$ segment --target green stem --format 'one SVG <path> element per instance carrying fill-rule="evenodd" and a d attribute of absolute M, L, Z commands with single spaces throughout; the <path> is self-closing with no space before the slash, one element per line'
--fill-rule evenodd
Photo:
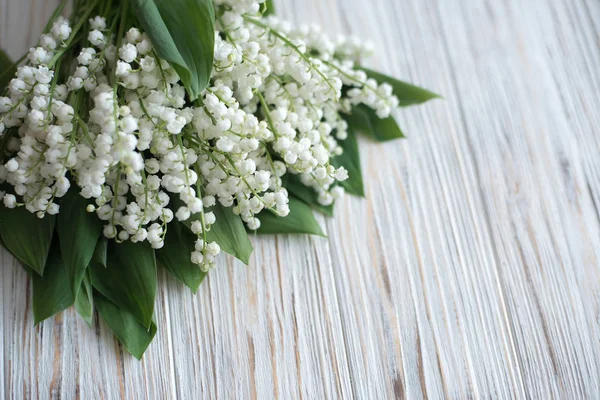
<path fill-rule="evenodd" d="M 77 35 L 78 31 L 83 27 L 92 11 L 96 6 L 100 0 L 94 0 L 91 6 L 85 11 L 83 15 L 78 22 L 73 28 L 70 36 L 60 51 L 58 51 L 52 59 L 49 64 L 49 68 L 53 66 L 62 56 L 69 48 Z"/>
<path fill-rule="evenodd" d="M 265 152 L 266 158 L 267 158 L 273 173 L 274 178 L 275 176 L 275 181 L 278 191 L 281 187 L 278 182 L 278 178 L 276 172 L 275 166 L 267 145 L 263 143 L 263 145 Z"/>
<path fill-rule="evenodd" d="M 282 41 L 289 47 L 293 49 L 304 61 L 308 63 L 310 67 L 316 71 L 323 79 L 335 94 L 336 101 L 338 97 L 336 90 L 329 80 L 320 69 L 315 66 L 311 59 L 294 44 L 285 36 L 277 31 L 271 28 L 267 25 L 258 20 L 250 17 L 244 16 L 245 20 L 268 31 L 268 32 Z"/>
<path fill-rule="evenodd" d="M 267 205 L 262 198 L 252 187 L 241 173 L 237 168 L 234 163 L 233 159 L 228 154 L 224 154 L 224 155 L 229 162 L 234 171 L 238 174 L 239 177 L 250 190 L 259 201 L 264 205 L 266 209 L 272 212 L 276 215 L 279 215 L 276 210 L 275 210 Z"/>
<path fill-rule="evenodd" d="M 207 246 L 207 237 L 206 232 L 207 232 L 205 220 L 204 206 L 203 204 L 200 214 L 200 220 L 202 227 L 203 246 L 203 250 L 205 250 Z M 194 169 L 196 173 L 198 176 L 198 180 L 196 183 L 196 187 L 197 197 L 202 198 L 202 193 L 200 183 L 201 171 L 198 170 L 198 163 L 194 163 Z"/>
<path fill-rule="evenodd" d="M 13 70 L 17 69 L 18 65 L 26 59 L 27 55 L 28 54 L 26 54 L 21 57 L 14 63 L 8 68 L 1 73 L 0 74 L 0 81 L 3 81 L 7 75 L 9 75 Z"/>
<path fill-rule="evenodd" d="M 43 31 L 45 33 L 49 32 L 57 18 L 61 15 L 69 0 L 62 0 L 61 2 L 56 8 L 44 28 Z"/>
<path fill-rule="evenodd" d="M 89 134 L 89 129 L 87 125 L 77 112 L 76 111 L 74 115 L 78 123 L 84 134 L 84 136 L 91 146 L 94 147 L 94 143 Z"/>
<path fill-rule="evenodd" d="M 333 68 L 348 79 L 370 90 L 378 97 L 382 100 L 386 100 L 375 88 L 369 85 L 365 82 L 363 82 L 355 78 L 344 71 L 339 67 L 333 63 L 332 63 L 328 61 L 323 62 L 332 68 Z"/>
<path fill-rule="evenodd" d="M 265 113 L 265 116 L 267 120 L 267 122 L 273 133 L 276 138 L 278 138 L 279 137 L 275 128 L 275 126 L 270 113 L 270 109 L 264 97 L 261 92 L 257 90 L 255 92 L 260 101 Z"/>

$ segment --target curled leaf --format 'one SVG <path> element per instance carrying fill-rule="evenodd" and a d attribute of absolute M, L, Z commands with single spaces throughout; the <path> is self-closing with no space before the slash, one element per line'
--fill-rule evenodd
<path fill-rule="evenodd" d="M 263 13 L 263 16 L 275 15 L 275 8 L 273 0 L 267 0 L 262 4 L 264 4 L 265 10 Z"/>
<path fill-rule="evenodd" d="M 89 269 L 84 276 L 82 284 L 80 289 L 77 294 L 75 302 L 75 306 L 76 310 L 81 317 L 86 321 L 88 325 L 92 326 L 94 308 L 93 297 L 93 291 L 91 283 L 91 277 Z"/>

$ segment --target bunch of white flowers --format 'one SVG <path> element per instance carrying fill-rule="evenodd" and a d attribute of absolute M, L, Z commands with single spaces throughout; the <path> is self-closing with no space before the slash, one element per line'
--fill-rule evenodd
<path fill-rule="evenodd" d="M 5 97 L 0 97 L 0 148 L 6 155 L 0 170 L 0 183 L 9 183 L 10 189 L 0 193 L 7 208 L 23 207 L 41 217 L 59 212 L 60 199 L 73 186 L 89 201 L 88 212 L 95 212 L 104 223 L 104 236 L 119 241 L 148 242 L 156 249 L 162 248 L 171 220 L 186 221 L 197 215 L 190 227 L 198 239 L 190 259 L 205 271 L 211 269 L 220 250 L 218 243 L 207 241 L 206 234 L 215 222 L 215 213 L 208 211 L 218 202 L 240 216 L 251 231 L 261 227 L 260 213 L 267 210 L 283 217 L 289 214 L 288 194 L 281 179 L 287 174 L 299 175 L 301 182 L 315 191 L 321 205 L 329 205 L 345 191 L 337 183 L 348 178 L 348 171 L 329 162 L 343 151 L 337 141 L 346 139 L 348 126 L 343 116 L 360 103 L 373 109 L 381 119 L 389 117 L 399 104 L 389 85 L 377 83 L 355 67 L 355 62 L 371 50 L 354 39 L 329 40 L 318 28 L 305 26 L 295 29 L 274 17 L 260 18 L 262 0 L 214 0 L 217 11 L 213 70 L 209 87 L 192 103 L 175 69 L 166 61 L 159 58 L 148 36 L 134 27 L 120 35 L 103 17 L 90 18 L 86 44 L 71 63 L 62 62 L 62 50 L 74 39 L 68 21 L 59 18 L 29 53 L 26 64 L 19 67 Z"/>
<path fill-rule="evenodd" d="M 223 250 L 248 265 L 253 248 L 247 230 L 263 233 L 303 233 L 324 235 L 311 209 L 331 216 L 334 202 L 346 193 L 364 196 L 357 131 L 382 142 L 404 136 L 393 118 L 399 106 L 422 103 L 439 96 L 426 90 L 365 68 L 360 63 L 373 49 L 354 38 L 329 39 L 317 26 L 293 27 L 273 16 L 272 0 L 194 0 L 177 2 L 177 6 L 161 1 L 133 0 L 61 0 L 37 45 L 17 65 L 7 66 L 7 56 L 0 50 L 0 153 L 0 243 L 23 264 L 33 278 L 33 313 L 36 324 L 72 306 L 91 325 L 95 310 L 130 352 L 139 359 L 157 332 L 153 319 L 159 265 L 195 292 Z M 70 21 L 59 16 L 67 3 L 73 4 Z"/>

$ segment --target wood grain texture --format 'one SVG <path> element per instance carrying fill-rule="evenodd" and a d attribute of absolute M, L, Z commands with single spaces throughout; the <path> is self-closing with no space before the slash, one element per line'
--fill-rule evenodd
<path fill-rule="evenodd" d="M 373 0 L 367 3 L 360 0 L 279 0 L 279 13 L 293 21 L 319 23 L 330 33 L 345 32 L 374 40 L 378 52 L 371 65 L 444 94 L 446 99 L 404 111 L 401 122 L 410 139 L 383 145 L 361 141 L 368 199 L 346 198 L 336 206 L 336 219 L 322 219 L 330 239 L 299 237 L 253 238 L 256 250 L 249 268 L 229 259 L 223 261 L 194 296 L 172 279 L 162 276 L 157 304 L 158 335 L 141 363 L 123 353 L 104 325 L 96 321 L 92 330 L 71 310 L 34 328 L 27 278 L 8 253 L 1 252 L 0 287 L 0 391 L 7 398 L 127 398 L 280 398 L 284 399 L 485 398 L 583 399 L 600 397 L 600 87 L 600 3 L 594 0 Z M 0 45 L 16 58 L 34 41 L 57 0 L 0 0 Z"/>

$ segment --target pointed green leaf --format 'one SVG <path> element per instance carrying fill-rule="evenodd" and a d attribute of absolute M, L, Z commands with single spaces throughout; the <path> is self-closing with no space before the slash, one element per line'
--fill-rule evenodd
<path fill-rule="evenodd" d="M 393 117 L 389 117 L 384 119 L 380 119 L 375 113 L 375 112 L 370 109 L 368 113 L 373 130 L 374 137 L 379 141 L 386 141 L 405 138 L 404 134 Z"/>
<path fill-rule="evenodd" d="M 343 152 L 341 155 L 337 156 L 332 159 L 332 164 L 336 167 L 342 166 L 348 170 L 349 178 L 340 184 L 345 188 L 346 192 L 357 196 L 364 197 L 364 188 L 359 149 L 354 126 L 355 126 L 354 119 L 356 119 L 356 115 L 349 115 L 346 119 L 348 123 L 348 137 L 344 140 L 338 141 L 339 145 L 343 148 Z"/>
<path fill-rule="evenodd" d="M 386 141 L 405 137 L 402 131 L 395 120 L 392 116 L 384 119 L 380 119 L 374 110 L 364 105 L 360 105 L 352 109 L 352 115 L 355 117 L 351 125 L 356 129 L 378 141 Z M 374 79 L 379 83 L 387 83 L 392 86 L 394 94 L 399 98 L 401 106 L 405 106 L 419 104 L 432 99 L 441 97 L 439 95 L 424 89 L 398 80 L 383 74 L 365 68 L 361 68 L 369 77 Z"/>
<path fill-rule="evenodd" d="M 268 211 L 262 211 L 258 217 L 261 222 L 261 226 L 256 232 L 259 234 L 311 234 L 326 237 L 314 216 L 310 207 L 305 203 L 293 195 L 289 195 L 289 200 L 290 214 L 285 217 L 279 217 Z"/>
<path fill-rule="evenodd" d="M 217 203 L 211 210 L 216 215 L 216 222 L 212 225 L 210 230 L 207 234 L 207 242 L 214 241 L 219 244 L 222 250 L 232 255 L 247 265 L 253 250 L 252 244 L 249 239 L 243 222 L 240 216 L 234 214 L 231 208 L 226 208 Z"/>
<path fill-rule="evenodd" d="M 43 275 L 46 263 L 52 242 L 55 222 L 55 217 L 47 214 L 43 219 L 39 219 L 36 215 L 29 212 L 23 207 L 9 209 L 0 204 L 0 236 L 5 246 L 15 257 L 38 273 L 39 275 Z"/>
<path fill-rule="evenodd" d="M 102 224 L 97 215 L 86 211 L 86 208 L 89 202 L 79 194 L 79 189 L 73 186 L 61 200 L 61 211 L 57 217 L 57 231 L 60 241 L 62 256 L 71 286 L 73 296 L 76 297 L 81 285 L 84 274 L 92 258 L 99 238 L 102 230 Z"/>
<path fill-rule="evenodd" d="M 253 249 L 244 225 L 240 217 L 234 214 L 231 208 L 226 208 L 217 203 L 211 210 L 215 215 L 216 221 L 207 233 L 207 242 L 215 241 L 221 248 L 225 252 L 232 255 L 247 265 L 251 256 Z M 200 214 L 196 214 L 184 223 L 187 227 L 191 229 L 191 223 L 195 220 L 200 220 Z"/>
<path fill-rule="evenodd" d="M 78 291 L 77 296 L 75 302 L 75 307 L 78 313 L 88 324 L 90 326 L 92 325 L 93 317 L 94 306 L 93 301 L 93 294 L 91 282 L 91 278 L 89 270 L 87 270 L 83 278 L 80 290 Z"/>
<path fill-rule="evenodd" d="M 144 30 L 150 38 L 158 55 L 171 63 L 177 72 L 187 90 L 191 100 L 195 100 L 208 85 L 213 66 L 215 31 L 215 16 L 213 0 L 132 0 L 136 17 Z"/>
<path fill-rule="evenodd" d="M 134 315 L 121 308 L 97 292 L 94 297 L 96 306 L 100 316 L 107 324 L 117 338 L 133 356 L 140 360 L 155 336 L 157 329 L 155 324 L 152 320 L 148 330 L 144 325 L 140 324 Z"/>
<path fill-rule="evenodd" d="M 369 116 L 369 112 L 371 109 L 364 105 L 360 105 L 352 108 L 351 114 L 342 114 L 341 116 L 345 119 L 348 124 L 348 128 L 365 134 L 368 136 L 374 136 L 373 131 L 373 127 L 371 124 Z"/>
<path fill-rule="evenodd" d="M 159 264 L 170 272 L 173 276 L 191 289 L 193 293 L 196 293 L 199 286 L 207 274 L 201 271 L 198 265 L 191 262 L 191 254 L 195 249 L 196 234 L 191 233 L 180 221 L 172 221 L 168 226 L 164 247 L 156 251 L 157 260 Z"/>
<path fill-rule="evenodd" d="M 61 258 L 60 246 L 55 239 L 44 270 L 44 277 L 32 273 L 33 289 L 33 304 L 34 322 L 36 325 L 45 320 L 63 311 L 73 305 L 74 301 L 72 296 L 66 271 L 63 265 Z"/>
<path fill-rule="evenodd" d="M 378 141 L 382 142 L 390 140 L 404 138 L 404 135 L 393 117 L 389 117 L 384 119 L 380 119 L 374 110 L 364 105 L 360 105 L 352 108 L 351 115 L 353 116 L 352 123 L 348 126 Z"/>
<path fill-rule="evenodd" d="M 297 197 L 305 203 L 309 205 L 314 209 L 332 218 L 334 206 L 332 205 L 327 206 L 321 205 L 318 201 L 318 195 L 313 188 L 305 186 L 301 181 L 298 175 L 287 174 L 287 180 L 284 185 L 288 192 Z"/>
<path fill-rule="evenodd" d="M 384 74 L 365 68 L 359 68 L 366 73 L 368 77 L 376 80 L 379 84 L 386 83 L 392 86 L 394 95 L 396 95 L 400 102 L 400 106 L 407 106 L 419 104 L 436 98 L 441 98 L 441 96 L 425 89 L 399 80 Z"/>
<path fill-rule="evenodd" d="M 6 88 L 11 80 L 15 75 L 17 67 L 10 58 L 4 51 L 0 49 L 0 95 L 4 93 Z"/>
<path fill-rule="evenodd" d="M 131 313 L 146 327 L 150 327 L 154 310 L 154 303 L 156 294 L 157 276 L 155 254 L 148 242 L 136 243 L 128 241 L 118 244 L 111 239 L 108 244 L 107 268 L 92 262 L 90 266 L 93 287 L 99 292 L 120 307 Z"/>

